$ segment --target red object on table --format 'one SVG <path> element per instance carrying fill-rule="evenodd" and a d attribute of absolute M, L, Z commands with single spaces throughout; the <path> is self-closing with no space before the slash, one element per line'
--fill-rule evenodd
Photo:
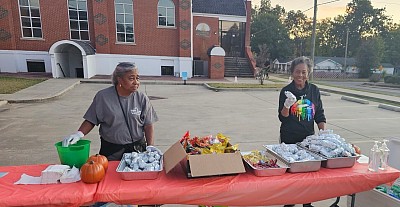
<path fill-rule="evenodd" d="M 249 206 L 258 206 L 281 205 L 287 203 L 307 203 L 336 197 L 373 189 L 376 185 L 392 182 L 400 176 L 400 172 L 396 169 L 390 168 L 386 171 L 381 171 L 378 173 L 372 173 L 367 170 L 367 165 L 357 163 L 351 168 L 331 169 L 321 168 L 319 172 L 301 173 L 286 173 L 282 176 L 264 177 L 257 177 L 249 172 L 241 174 L 228 176 L 216 176 L 212 177 L 188 179 L 183 172 L 182 168 L 178 166 L 166 175 L 164 170 L 156 180 L 136 180 L 128 181 L 122 180 L 115 170 L 119 162 L 114 161 L 109 163 L 109 168 L 104 179 L 100 182 L 96 193 L 94 197 L 95 201 L 108 202 L 112 202 L 120 204 L 187 204 Z"/>
<path fill-rule="evenodd" d="M 87 203 L 91 203 L 97 188 L 97 184 L 86 184 L 80 181 L 75 183 L 63 184 L 48 184 L 44 185 L 40 184 L 24 185 L 15 185 L 14 183 L 19 180 L 22 174 L 24 173 L 31 176 L 39 177 L 41 173 L 49 164 L 43 164 L 41 165 L 15 166 L 0 166 L 0 172 L 8 172 L 8 174 L 0 178 L 0 206 L 79 206 Z"/>

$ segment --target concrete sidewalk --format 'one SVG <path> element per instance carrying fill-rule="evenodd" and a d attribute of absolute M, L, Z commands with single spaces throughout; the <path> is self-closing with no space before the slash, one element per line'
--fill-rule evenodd
<path fill-rule="evenodd" d="M 80 79 L 49 79 L 40 83 L 12 94 L 0 94 L 0 100 L 6 101 L 10 103 L 19 103 L 38 102 L 50 100 L 58 97 L 62 95 L 80 83 Z"/>

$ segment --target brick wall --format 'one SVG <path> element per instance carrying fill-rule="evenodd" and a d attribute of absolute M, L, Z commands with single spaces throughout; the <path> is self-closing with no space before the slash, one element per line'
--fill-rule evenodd
<path fill-rule="evenodd" d="M 210 59 L 208 68 L 209 70 L 209 78 L 212 79 L 223 79 L 224 77 L 225 66 L 224 63 L 224 56 L 211 56 Z"/>
<path fill-rule="evenodd" d="M 175 28 L 166 28 L 158 27 L 157 6 L 159 0 L 134 1 L 134 22 L 135 44 L 122 44 L 116 43 L 116 33 L 115 24 L 114 1 L 105 0 L 101 1 L 88 0 L 88 10 L 90 41 L 95 48 L 97 53 L 124 54 L 164 56 L 181 56 L 190 57 L 190 48 L 182 49 L 182 40 L 187 39 L 190 46 L 190 29 L 181 32 L 180 23 L 183 18 L 190 22 L 191 9 L 189 0 L 172 0 L 175 5 Z M 19 12 L 18 1 L 14 0 L 5 0 L 1 6 L 8 15 L 0 19 L 0 34 L 10 34 L 8 38 L 0 39 L 0 50 L 17 50 L 48 51 L 52 44 L 58 41 L 70 39 L 68 17 L 68 11 L 67 0 L 40 0 L 40 9 L 43 35 L 43 39 L 30 39 L 22 38 Z M 105 19 L 103 23 L 98 23 L 95 18 L 100 22 Z M 189 8 L 185 7 L 189 4 Z"/>
<path fill-rule="evenodd" d="M 116 35 L 114 5 L 114 1 L 109 1 L 93 2 L 94 8 L 93 16 L 100 14 L 105 15 L 107 22 L 102 25 L 98 25 L 95 21 L 95 35 L 97 39 L 101 35 L 100 39 L 106 37 L 107 43 L 99 46 L 100 41 L 96 41 L 96 48 L 98 53 L 123 54 L 153 55 L 158 56 L 178 56 L 179 51 L 178 31 L 179 33 L 178 25 L 179 21 L 177 13 L 179 6 L 178 0 L 173 0 L 175 7 L 175 28 L 166 28 L 158 27 L 157 6 L 159 0 L 147 0 L 145 1 L 134 1 L 134 22 L 135 44 L 126 44 L 116 43 Z"/>
<path fill-rule="evenodd" d="M 193 17 L 193 32 L 194 30 L 193 39 L 193 56 L 195 57 L 199 57 L 203 60 L 209 60 L 209 58 L 207 54 L 207 50 L 213 46 L 215 45 L 219 45 L 219 22 L 218 18 L 206 17 L 200 17 L 197 16 Z M 205 37 L 197 35 L 195 31 L 196 27 L 199 23 L 203 23 L 207 24 L 210 28 L 210 35 L 209 37 Z"/>
<path fill-rule="evenodd" d="M 14 48 L 15 48 L 15 40 L 14 31 L 11 25 L 13 25 L 12 7 L 11 0 L 4 0 L 0 6 L 0 49 L 3 50 L 7 49 L 10 50 Z"/>
<path fill-rule="evenodd" d="M 34 39 L 22 38 L 21 26 L 19 12 L 18 1 L 10 0 L 6 1 L 8 16 L 2 19 L 1 22 L 7 19 L 9 24 L 5 27 L 10 31 L 12 37 L 6 41 L 0 41 L 0 49 L 11 50 L 20 50 L 43 51 L 47 51 L 54 42 L 65 39 L 69 39 L 69 33 L 68 14 L 67 5 L 65 0 L 40 1 L 40 11 L 41 17 L 42 31 L 43 39 Z"/>

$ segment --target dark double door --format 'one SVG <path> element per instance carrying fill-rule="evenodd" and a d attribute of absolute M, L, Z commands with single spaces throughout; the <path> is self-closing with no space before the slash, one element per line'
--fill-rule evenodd
<path fill-rule="evenodd" d="M 244 57 L 244 52 L 245 30 L 245 23 L 241 22 L 220 21 L 220 43 L 221 47 L 225 50 L 226 54 L 226 56 L 235 57 Z"/>

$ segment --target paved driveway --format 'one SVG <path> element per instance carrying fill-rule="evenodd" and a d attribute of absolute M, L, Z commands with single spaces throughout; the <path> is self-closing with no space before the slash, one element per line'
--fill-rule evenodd
<path fill-rule="evenodd" d="M 161 120 L 155 124 L 155 144 L 164 151 L 181 137 L 187 129 L 194 135 L 203 136 L 220 132 L 231 137 L 232 143 L 239 143 L 240 150 L 262 149 L 263 144 L 278 143 L 280 121 L 277 116 L 278 91 L 229 91 L 213 92 L 201 86 L 181 85 L 142 85 L 141 90 L 158 99 L 151 100 Z M 54 144 L 65 136 L 76 131 L 82 121 L 82 117 L 96 92 L 108 86 L 107 84 L 80 84 L 60 98 L 49 102 L 24 104 L 11 104 L 0 110 L 0 144 L 1 150 L 0 165 L 15 165 L 45 163 L 58 163 L 58 157 Z M 331 96 L 322 96 L 328 123 L 327 128 L 332 129 L 350 142 L 367 142 L 393 136 L 399 136 L 400 129 L 394 125 L 400 121 L 398 113 L 377 108 L 377 102 L 366 105 L 340 100 L 340 96 L 331 94 Z M 99 149 L 98 129 L 96 127 L 86 138 L 92 140 L 91 153 L 96 153 Z"/>
<path fill-rule="evenodd" d="M 164 151 L 181 137 L 187 129 L 194 135 L 203 136 L 220 132 L 231 137 L 231 143 L 238 143 L 241 150 L 246 151 L 256 149 L 262 149 L 263 144 L 278 143 L 280 121 L 277 116 L 278 91 L 227 91 L 215 92 L 207 89 L 202 86 L 186 85 L 142 85 L 140 89 L 155 98 L 152 102 L 161 120 L 155 124 L 155 137 L 157 146 Z M 97 91 L 110 85 L 108 84 L 80 84 L 60 98 L 45 103 L 13 104 L 0 108 L 0 146 L 1 150 L 0 165 L 17 165 L 47 163 L 60 163 L 54 144 L 65 136 L 76 131 L 82 121 L 82 117 Z M 370 102 L 370 104 L 366 105 L 340 100 L 341 96 L 332 94 L 331 96 L 322 96 L 328 122 L 328 127 L 348 140 L 359 144 L 366 153 L 369 149 L 369 142 L 392 136 L 399 136 L 400 129 L 395 127 L 395 123 L 399 123 L 400 119 L 398 113 L 377 108 L 377 103 Z M 92 141 L 91 148 L 91 154 L 97 153 L 99 149 L 98 129 L 96 128 L 86 137 Z M 315 206 L 321 207 L 330 205 L 334 199 L 317 202 Z M 346 199 L 342 198 L 339 206 L 344 206 Z"/>

